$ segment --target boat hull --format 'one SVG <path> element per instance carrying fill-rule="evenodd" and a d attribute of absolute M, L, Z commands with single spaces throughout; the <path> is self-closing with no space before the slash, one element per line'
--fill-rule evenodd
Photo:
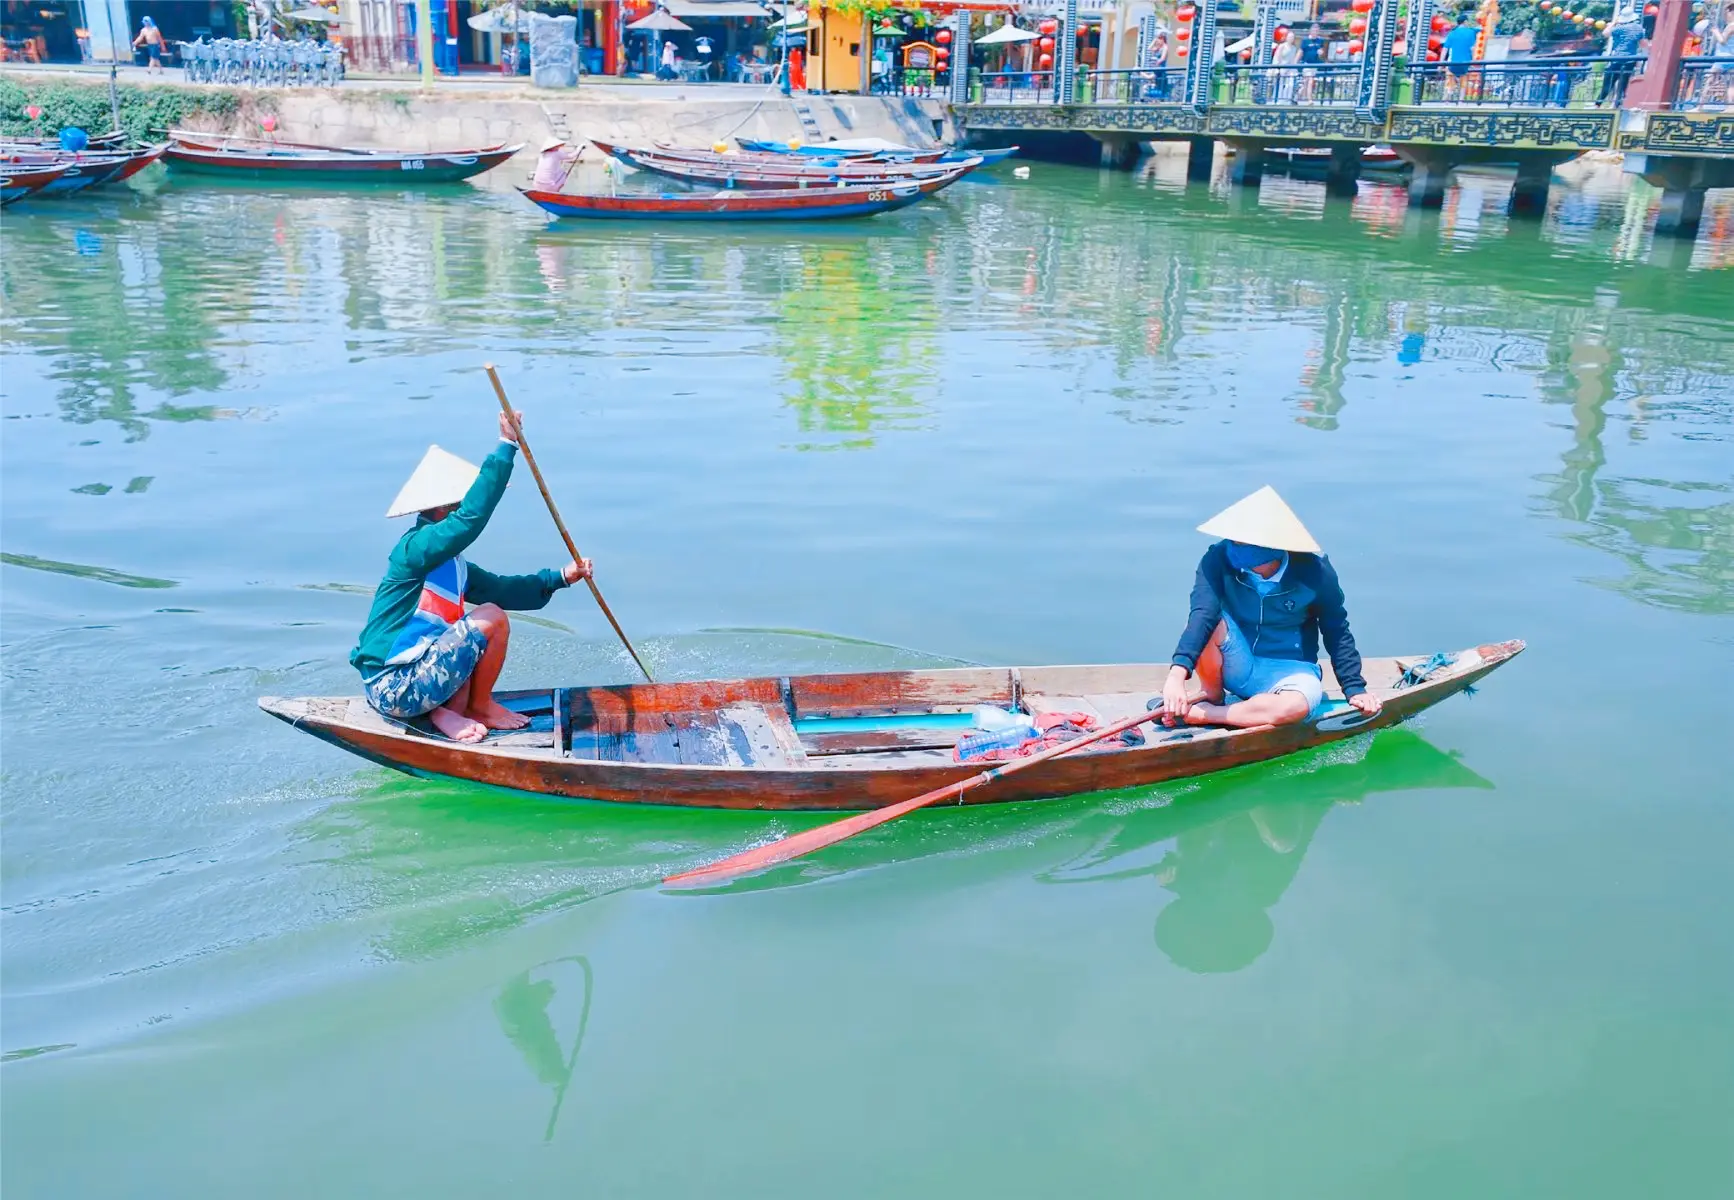
<path fill-rule="evenodd" d="M 709 152 L 640 151 L 593 139 L 598 149 L 635 168 L 695 185 L 750 189 L 884 185 L 937 178 L 953 171 L 966 172 L 982 165 L 977 157 L 953 163 L 895 163 L 874 161 L 805 165 L 797 155 L 785 156 L 786 167 L 760 156 L 751 159 Z"/>
<path fill-rule="evenodd" d="M 619 220 L 707 221 L 770 221 L 843 219 L 866 217 L 907 207 L 938 188 L 906 183 L 881 187 L 787 189 L 780 191 L 744 190 L 702 194 L 623 194 L 612 196 L 591 196 L 524 190 L 525 196 L 549 213 L 560 218 Z"/>
<path fill-rule="evenodd" d="M 284 182 L 364 182 L 406 186 L 462 181 L 502 164 L 520 148 L 515 146 L 451 153 L 366 155 L 349 152 L 235 150 L 176 144 L 164 151 L 165 162 L 177 173 L 217 175 L 230 178 Z"/>
<path fill-rule="evenodd" d="M 920 713 L 962 713 L 980 702 L 1041 711 L 1094 711 L 1105 722 L 1142 710 L 1146 696 L 1159 693 L 1166 664 L 1138 666 L 975 669 L 640 685 L 500 694 L 499 700 L 526 712 L 549 710 L 554 728 L 543 745 L 522 749 L 507 744 L 460 745 L 377 716 L 360 698 L 261 699 L 264 711 L 342 749 L 410 774 L 468 781 L 549 797 L 621 803 L 724 809 L 847 811 L 882 807 L 977 774 L 981 763 L 956 764 L 940 735 L 908 729 L 887 733 L 848 732 L 853 719 L 921 720 Z M 1522 651 L 1522 642 L 1505 642 L 1431 658 L 1369 660 L 1369 681 L 1385 706 L 1376 718 L 1337 702 L 1317 718 L 1295 725 L 1244 730 L 1150 728 L 1144 746 L 1083 750 L 1002 778 L 965 794 L 962 803 L 1018 802 L 1149 785 L 1267 760 L 1396 724 L 1469 686 Z M 840 720 L 845 732 L 813 733 L 811 726 Z M 1402 684 L 1404 669 L 1431 671 L 1416 683 Z M 1112 693 L 1089 693 L 1088 687 L 1113 687 Z"/>

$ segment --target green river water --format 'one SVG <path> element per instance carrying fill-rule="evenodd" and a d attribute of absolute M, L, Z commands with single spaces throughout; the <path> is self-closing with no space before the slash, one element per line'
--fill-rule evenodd
<path fill-rule="evenodd" d="M 1643 229 L 1654 194 L 1612 173 L 1557 186 L 1545 221 L 1503 216 L 1504 180 L 1467 176 L 1439 214 L 1408 213 L 1401 190 L 1365 183 L 1353 203 L 1274 177 L 1257 194 L 1184 184 L 1177 159 L 1126 176 L 1035 163 L 890 217 L 829 227 L 553 227 L 502 182 L 405 194 L 148 181 L 140 191 L 8 210 L 3 227 L 3 869 L 0 1183 L 7 1197 L 599 1196 L 1724 1197 L 1734 1192 L 1734 270 L 1734 194 L 1714 195 L 1695 245 L 1654 244 Z M 1529 653 L 1411 726 L 1187 784 L 1035 805 L 926 812 L 719 895 L 662 892 L 661 875 L 811 823 L 811 818 L 562 804 L 388 773 L 264 717 L 257 696 L 357 691 L 347 657 L 397 527 L 380 514 L 429 441 L 478 457 L 494 438 L 484 360 L 498 363 L 565 513 L 620 619 L 661 677 L 1167 658 L 1181 626 L 1204 518 L 1265 482 L 1278 486 L 1334 557 L 1365 654 L 1420 653 L 1521 636 Z M 506 686 L 629 680 L 631 666 L 580 588 L 516 627 Z M 525 471 L 471 557 L 498 571 L 556 564 L 561 548 Z"/>

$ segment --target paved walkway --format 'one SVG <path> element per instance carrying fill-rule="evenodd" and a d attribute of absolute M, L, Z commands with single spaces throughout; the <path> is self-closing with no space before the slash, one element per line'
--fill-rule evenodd
<path fill-rule="evenodd" d="M 436 76 L 434 94 L 521 93 L 542 98 L 571 96 L 576 91 L 593 97 L 626 100 L 684 100 L 698 96 L 718 100 L 738 99 L 755 100 L 779 90 L 773 85 L 709 82 L 705 83 L 665 82 L 648 79 L 583 76 L 578 89 L 547 89 L 534 87 L 526 77 L 512 77 L 491 73 L 477 73 L 456 77 Z M 108 78 L 110 69 L 104 64 L 35 64 L 8 62 L 0 65 L 0 73 L 14 76 L 77 77 L 100 83 Z M 246 85 L 188 83 L 180 69 L 171 67 L 161 74 L 150 73 L 147 68 L 124 64 L 117 68 L 118 81 L 127 85 L 150 86 L 165 84 L 178 86 L 242 88 Z M 420 81 L 416 76 L 350 76 L 337 86 L 337 91 L 419 91 Z M 316 89 L 282 89 L 308 92 Z"/>

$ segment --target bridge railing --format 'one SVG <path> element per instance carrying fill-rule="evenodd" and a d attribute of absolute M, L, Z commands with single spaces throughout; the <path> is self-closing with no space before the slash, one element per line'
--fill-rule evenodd
<path fill-rule="evenodd" d="M 1641 56 L 1563 56 L 1488 62 L 1417 64 L 1410 68 L 1410 103 L 1417 105 L 1540 107 L 1585 107 L 1611 100 L 1617 105 L 1623 99 L 1625 86 L 1645 59 Z"/>
<path fill-rule="evenodd" d="M 1186 68 L 1177 68 L 1093 71 L 1080 75 L 1080 103 L 1184 103 Z"/>
<path fill-rule="evenodd" d="M 1673 108 L 1685 110 L 1727 110 L 1734 106 L 1734 57 L 1695 57 L 1682 60 Z"/>
<path fill-rule="evenodd" d="M 1033 72 L 984 72 L 980 78 L 982 104 L 1017 104 L 1050 105 L 1057 103 L 1057 73 L 1053 71 Z"/>
<path fill-rule="evenodd" d="M 1359 63 L 1329 64 L 1246 65 L 1231 63 L 1221 67 L 1222 99 L 1229 104 L 1334 105 L 1352 106 L 1356 103 L 1360 70 Z"/>

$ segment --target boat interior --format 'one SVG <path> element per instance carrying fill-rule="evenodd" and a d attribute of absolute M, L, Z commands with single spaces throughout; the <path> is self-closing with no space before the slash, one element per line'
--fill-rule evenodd
<path fill-rule="evenodd" d="M 991 705 L 1037 717 L 1049 712 L 1082 713 L 1103 724 L 1146 711 L 1149 699 L 1160 694 L 1167 664 L 962 669 L 776 677 L 736 680 L 561 688 L 496 693 L 499 702 L 532 718 L 528 729 L 493 733 L 479 746 L 524 757 L 738 768 L 874 770 L 951 763 L 956 742 L 972 732 L 971 709 Z M 425 719 L 404 723 L 381 716 L 360 697 L 278 701 L 287 718 L 305 717 L 340 725 L 442 738 Z M 1376 695 L 1393 691 L 1405 667 L 1425 661 L 1421 658 L 1365 660 L 1362 670 Z M 1341 704 L 1342 696 L 1328 665 L 1323 665 L 1327 701 Z M 1228 730 L 1198 728 L 1193 737 L 1228 736 Z M 1113 742 L 1099 752 L 1124 748 Z"/>

